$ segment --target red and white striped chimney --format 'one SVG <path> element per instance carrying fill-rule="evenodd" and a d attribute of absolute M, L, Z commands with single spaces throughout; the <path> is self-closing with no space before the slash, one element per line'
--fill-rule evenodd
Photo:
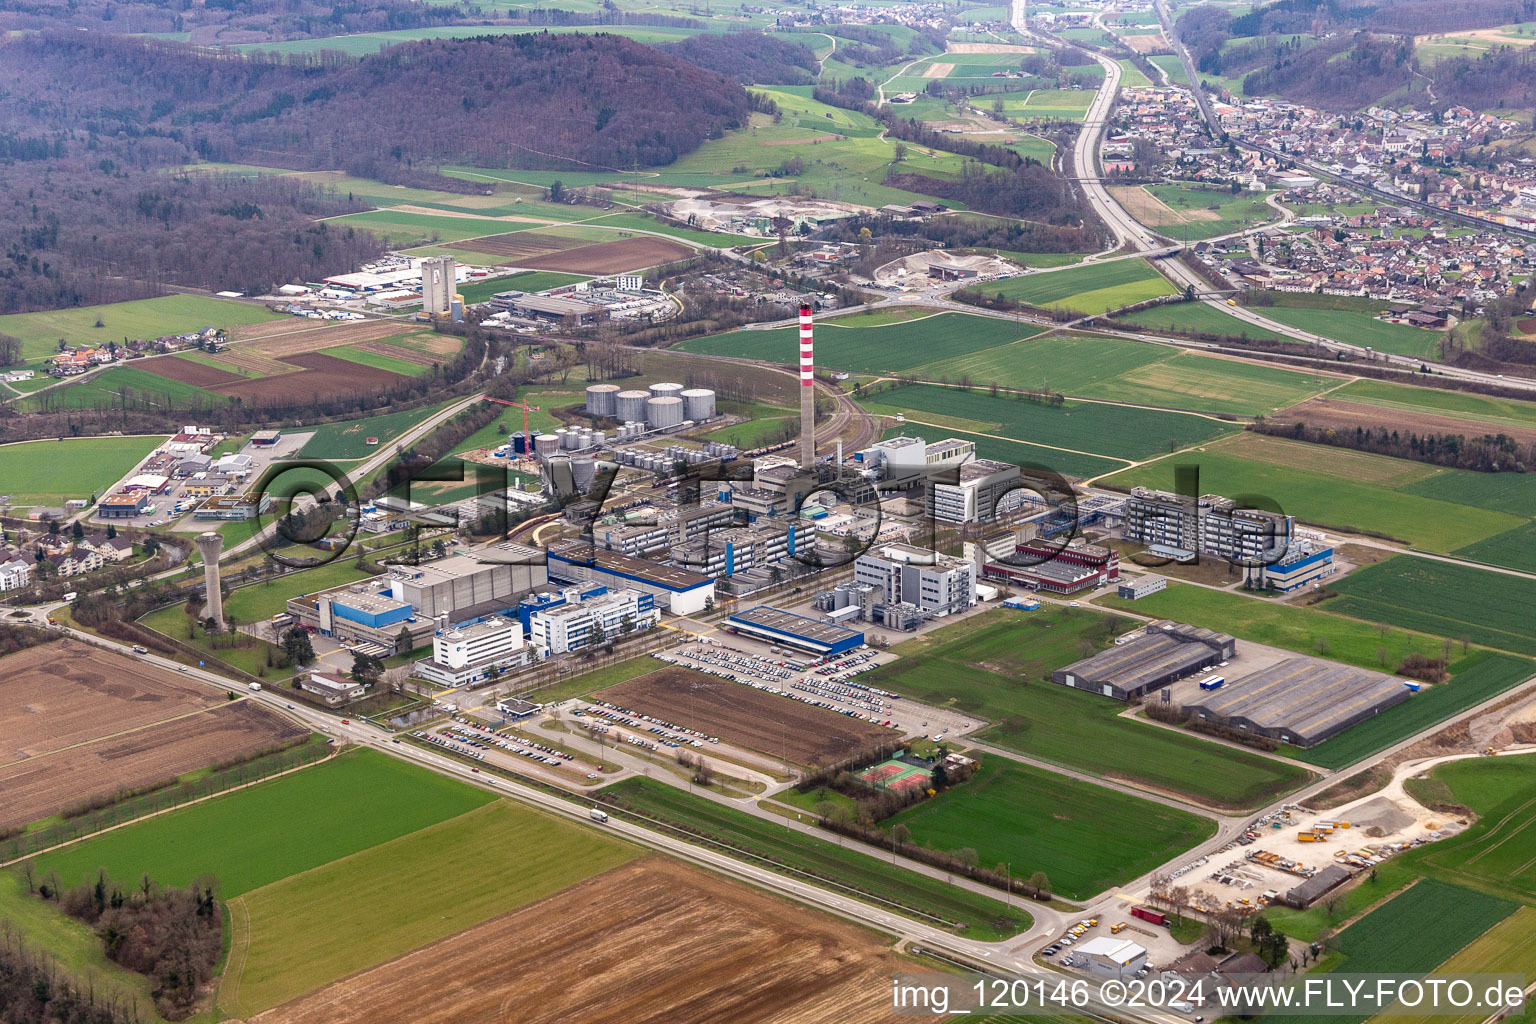
<path fill-rule="evenodd" d="M 814 467 L 816 450 L 814 428 L 815 397 L 814 382 L 814 350 L 811 305 L 802 304 L 799 315 L 799 334 L 801 401 L 801 467 L 808 470 Z"/>

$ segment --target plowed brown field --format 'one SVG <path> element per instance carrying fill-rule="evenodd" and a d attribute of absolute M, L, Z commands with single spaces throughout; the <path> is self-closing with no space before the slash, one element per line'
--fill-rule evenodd
<path fill-rule="evenodd" d="M 168 719 L 223 703 L 214 691 L 129 657 L 64 639 L 0 659 L 0 766 Z"/>
<path fill-rule="evenodd" d="M 503 257 L 509 263 L 516 263 L 522 258 L 574 248 L 582 244 L 580 239 L 528 230 L 476 238 L 464 245 L 472 245 L 474 251 Z"/>
<path fill-rule="evenodd" d="M 1514 438 L 1522 445 L 1536 443 L 1536 428 L 1504 424 L 1493 424 L 1446 415 L 1412 411 L 1318 397 L 1274 414 L 1271 419 L 1283 422 L 1301 421 L 1319 427 L 1352 430 L 1357 427 L 1382 427 L 1403 432 L 1461 434 L 1469 438 L 1502 433 Z"/>
<path fill-rule="evenodd" d="M 694 251 L 680 243 L 656 237 L 632 237 L 609 242 L 597 243 L 552 254 L 521 260 L 517 265 L 544 270 L 591 274 L 609 274 L 636 270 L 684 258 Z"/>
<path fill-rule="evenodd" d="M 221 384 L 234 383 L 243 379 L 238 374 L 186 359 L 167 356 L 142 362 L 139 366 L 159 376 L 205 388 L 211 388 Z"/>
<path fill-rule="evenodd" d="M 889 1011 L 891 974 L 911 967 L 865 930 L 676 861 L 653 856 L 609 872 L 519 910 L 423 948 L 251 1018 L 252 1024 L 625 1024 L 641 1021 L 675 1024 L 866 1024 L 897 1020 Z"/>
<path fill-rule="evenodd" d="M 386 390 L 405 379 L 401 375 L 315 352 L 284 356 L 284 362 L 303 367 L 304 371 L 222 385 L 209 389 L 258 405 L 268 401 L 312 398 L 317 399 L 363 392 L 375 393 Z"/>
<path fill-rule="evenodd" d="M 802 765 L 818 765 L 842 758 L 897 735 L 892 730 L 818 707 L 685 668 L 666 668 L 600 691 L 596 696 L 611 703 L 718 737 L 723 742 L 774 755 Z"/>
<path fill-rule="evenodd" d="M 263 750 L 306 732 L 303 728 L 255 703 L 245 701 L 227 704 L 165 722 L 0 767 L 0 791 L 7 795 L 0 803 L 0 829 L 14 827 L 52 815 L 72 803 L 171 780 L 184 773 Z"/>

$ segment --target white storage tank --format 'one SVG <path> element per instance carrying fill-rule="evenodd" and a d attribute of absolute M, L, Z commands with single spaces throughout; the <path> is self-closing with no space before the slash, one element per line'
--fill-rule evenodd
<path fill-rule="evenodd" d="M 714 390 L 699 388 L 681 391 L 681 396 L 684 402 L 685 417 L 696 422 L 714 418 L 716 414 L 715 407 L 716 398 Z"/>
<path fill-rule="evenodd" d="M 615 417 L 627 423 L 632 422 L 646 422 L 646 403 L 652 397 L 648 391 L 630 390 L 618 392 L 615 398 Z"/>
<path fill-rule="evenodd" d="M 683 402 L 681 398 L 668 396 L 651 398 L 647 403 L 647 421 L 651 427 L 658 429 L 680 426 L 683 421 Z"/>
<path fill-rule="evenodd" d="M 571 458 L 571 463 L 576 490 L 585 493 L 591 486 L 595 477 L 596 461 L 590 456 L 579 455 Z"/>
<path fill-rule="evenodd" d="M 547 457 L 557 452 L 560 445 L 560 438 L 554 434 L 539 434 L 534 439 L 535 453 L 540 456 Z"/>
<path fill-rule="evenodd" d="M 616 396 L 620 390 L 619 385 L 609 384 L 594 384 L 586 387 L 586 410 L 589 415 L 611 417 L 615 415 L 616 409 Z"/>
<path fill-rule="evenodd" d="M 651 397 L 679 397 L 684 390 L 683 385 L 669 382 L 661 382 L 649 385 L 649 390 Z"/>

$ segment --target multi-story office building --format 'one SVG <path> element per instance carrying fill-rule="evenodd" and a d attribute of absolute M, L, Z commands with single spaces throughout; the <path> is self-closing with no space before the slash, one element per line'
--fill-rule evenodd
<path fill-rule="evenodd" d="M 953 482 L 931 481 L 927 486 L 929 514 L 936 520 L 954 523 L 972 523 L 992 521 L 999 506 L 1008 492 L 1017 488 L 1021 479 L 1021 471 L 1017 466 L 986 459 L 975 459 L 958 466 L 958 478 Z"/>
<path fill-rule="evenodd" d="M 1294 534 L 1294 517 L 1260 509 L 1242 508 L 1232 499 L 1210 494 L 1198 498 L 1135 486 L 1125 506 L 1124 538 L 1146 545 L 1152 553 L 1184 561 L 1201 554 L 1250 565 L 1260 565 L 1275 561 L 1288 547 Z"/>
<path fill-rule="evenodd" d="M 964 611 L 976 602 L 976 576 L 974 566 L 968 561 L 906 544 L 890 544 L 877 547 L 854 561 L 854 582 L 872 586 L 886 605 L 910 604 L 924 614 L 941 616 Z"/>
<path fill-rule="evenodd" d="M 588 645 L 600 633 L 609 638 L 622 637 L 627 622 L 631 630 L 648 627 L 659 621 L 660 614 L 651 595 L 628 589 L 608 593 L 574 604 L 567 604 L 535 612 L 530 619 L 529 643 L 549 654 L 565 653 Z"/>
<path fill-rule="evenodd" d="M 494 616 L 473 624 L 438 630 L 433 637 L 433 657 L 416 663 L 416 673 L 428 679 L 450 686 L 460 686 L 486 678 L 493 669 L 520 667 L 528 663 L 531 653 L 525 646 L 522 624 L 515 620 Z"/>

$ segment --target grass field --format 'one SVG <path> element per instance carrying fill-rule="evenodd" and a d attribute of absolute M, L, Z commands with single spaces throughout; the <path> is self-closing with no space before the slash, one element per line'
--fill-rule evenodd
<path fill-rule="evenodd" d="M 1324 606 L 1341 613 L 1457 639 L 1465 637 L 1476 643 L 1524 654 L 1536 654 L 1536 633 L 1532 629 L 1532 609 L 1536 607 L 1536 581 L 1468 566 L 1400 555 L 1356 571 L 1331 586 L 1345 597 L 1331 600 Z"/>
<path fill-rule="evenodd" d="M 62 507 L 66 500 L 104 495 L 111 486 L 159 445 L 165 437 L 79 437 L 56 441 L 35 441 L 0 445 L 0 495 L 9 494 L 13 505 Z"/>
<path fill-rule="evenodd" d="M 517 290 L 529 292 L 537 292 L 565 286 L 587 280 L 586 276 L 543 271 L 525 271 L 519 273 L 460 285 L 457 290 L 467 304 L 486 302 L 501 292 Z"/>
<path fill-rule="evenodd" d="M 1346 927 L 1338 936 L 1338 950 L 1343 960 L 1334 969 L 1353 974 L 1425 974 L 1515 912 L 1516 904 L 1476 891 L 1427 878 Z M 1331 1024 L 1360 1024 L 1370 1013 L 1347 1011 L 1335 1015 L 1319 1016 L 1266 1015 L 1267 1020 L 1285 1024 L 1324 1022 Z"/>
<path fill-rule="evenodd" d="M 1266 307 L 1255 307 L 1253 311 L 1267 318 L 1323 337 L 1355 345 L 1369 346 L 1379 351 L 1410 356 L 1429 357 L 1435 355 L 1443 332 L 1377 320 L 1371 313 L 1346 310 L 1302 308 L 1278 305 Z"/>
<path fill-rule="evenodd" d="M 1172 212 L 1173 216 L 1152 217 L 1143 222 L 1159 228 L 1169 237 L 1181 241 L 1196 241 L 1237 232 L 1279 218 L 1278 212 L 1264 202 L 1264 194 L 1245 191 L 1234 195 L 1230 191 L 1182 185 L 1166 184 L 1146 186 L 1146 191 L 1163 207 Z"/>
<path fill-rule="evenodd" d="M 124 339 L 151 339 L 170 334 L 182 333 L 206 326 L 226 328 L 281 318 L 261 305 L 187 294 L 177 294 L 155 298 L 103 305 L 0 316 L 0 332 L 22 340 L 24 359 L 29 362 L 53 355 L 61 337 L 74 346 L 103 346 L 112 341 L 121 344 Z M 98 317 L 104 326 L 94 327 Z"/>
<path fill-rule="evenodd" d="M 1081 658 L 1083 641 L 1098 649 L 1108 646 L 1108 637 L 1131 628 L 1131 621 L 1086 610 L 1052 607 L 1033 612 L 993 611 L 896 646 L 900 659 L 870 675 L 869 683 L 933 704 L 971 712 L 994 723 L 982 738 L 1021 753 L 1109 778 L 1123 779 L 1211 804 L 1242 807 L 1259 804 L 1306 781 L 1307 772 L 1284 762 L 1119 717 L 1126 705 L 1048 682 L 1051 671 Z"/>
<path fill-rule="evenodd" d="M 310 459 L 357 460 L 375 453 L 413 425 L 429 418 L 443 407 L 443 402 L 434 405 L 355 420 L 322 424 L 314 428 L 313 435 L 300 452 L 300 457 Z M 372 446 L 365 443 L 368 437 L 377 437 L 380 445 Z"/>
<path fill-rule="evenodd" d="M 1043 466 L 1057 473 L 1081 479 L 1086 479 L 1116 471 L 1125 464 L 1125 460 L 1062 451 L 1042 446 L 950 427 L 925 427 L 909 424 L 890 427 L 883 432 L 882 439 L 913 433 L 920 429 L 928 432 L 943 431 L 943 436 L 974 442 L 978 457 L 1012 463 L 1021 466 Z"/>
<path fill-rule="evenodd" d="M 1374 380 L 1356 380 L 1340 389 L 1336 394 L 1339 399 L 1416 412 L 1424 411 L 1477 420 L 1494 427 L 1503 426 L 1528 427 L 1536 425 L 1536 403 L 1467 393 L 1409 386 Z"/>
<path fill-rule="evenodd" d="M 1512 472 L 1484 473 L 1453 469 L 1445 469 L 1401 488 L 1406 493 L 1524 517 L 1536 515 L 1536 474 Z"/>
<path fill-rule="evenodd" d="M 227 899 L 453 817 L 493 800 L 495 796 L 382 754 L 359 749 L 313 767 L 92 838 L 36 858 L 41 871 L 55 870 L 62 882 L 73 885 L 104 867 L 112 877 L 136 879 L 145 872 L 165 884 L 186 885 L 200 875 L 213 873 L 219 880 L 219 894 Z"/>
<path fill-rule="evenodd" d="M 442 214 L 428 214 L 392 209 L 344 215 L 332 219 L 327 223 L 344 225 L 367 230 L 388 240 L 391 245 L 398 247 L 426 244 L 430 242 L 447 242 L 530 229 L 540 226 L 534 223 Z"/>
<path fill-rule="evenodd" d="M 123 365 L 93 373 L 43 394 L 34 394 L 16 402 L 17 407 L 26 412 L 65 409 L 116 408 L 126 396 L 130 405 L 148 403 L 151 407 L 160 406 L 184 409 L 201 406 L 212 409 L 231 403 L 234 399 L 130 365 Z"/>
<path fill-rule="evenodd" d="M 1536 756 L 1524 756 L 1468 759 L 1439 765 L 1432 770 L 1429 780 L 1445 786 L 1454 802 L 1472 809 L 1479 819 L 1461 835 L 1414 852 L 1414 864 L 1436 877 L 1528 903 L 1536 901 L 1536 862 L 1532 858 L 1529 833 L 1536 822 Z"/>
<path fill-rule="evenodd" d="M 880 393 L 865 405 L 879 412 L 901 411 L 920 421 L 928 416 L 957 417 L 987 426 L 983 433 L 998 433 L 1010 438 L 1026 438 L 1036 443 L 1124 459 L 1139 459 L 1215 438 L 1234 429 L 1232 425 L 1200 416 L 1108 404 L 1068 402 L 1058 407 L 958 388 L 929 385 L 905 385 Z"/>
<path fill-rule="evenodd" d="M 220 988 L 219 1008 L 234 1016 L 245 1017 L 556 892 L 630 860 L 642 853 L 638 848 L 521 804 L 502 800 L 244 894 L 231 908 L 235 935 L 228 972 Z M 441 870 L 445 852 L 472 870 Z"/>
<path fill-rule="evenodd" d="M 1528 523 L 1458 549 L 1453 553 L 1461 557 L 1493 565 L 1508 567 L 1527 572 L 1536 572 L 1536 521 Z"/>
<path fill-rule="evenodd" d="M 1388 630 L 1384 635 L 1372 624 L 1314 607 L 1300 607 L 1197 586 L 1170 582 L 1166 589 L 1130 603 L 1109 595 L 1094 602 L 1110 608 L 1132 609 L 1140 614 L 1175 619 L 1302 654 L 1322 654 L 1329 659 L 1379 671 L 1378 648 L 1387 648 L 1389 664 L 1395 665 L 1412 652 L 1439 658 L 1443 652 L 1441 637 L 1398 629 Z M 1463 656 L 1458 648 L 1451 653 L 1452 668 Z M 1326 645 L 1326 651 L 1319 651 L 1319 644 Z"/>
<path fill-rule="evenodd" d="M 1138 303 L 1157 296 L 1174 294 L 1176 289 L 1143 259 L 1123 259 L 1113 261 L 1018 277 L 979 286 L 988 296 L 996 294 L 1035 306 L 1096 314 Z"/>
<path fill-rule="evenodd" d="M 1038 333 L 1038 328 L 996 318 L 959 313 L 944 313 L 929 317 L 884 325 L 843 327 L 834 319 L 817 323 L 817 365 L 860 373 L 901 372 L 931 360 L 973 353 Z M 798 328 L 790 327 L 766 331 L 740 331 L 686 341 L 676 346 L 679 351 L 716 355 L 726 355 L 777 363 L 796 362 Z"/>
<path fill-rule="evenodd" d="M 1174 487 L 1174 465 L 1199 465 L 1202 493 L 1269 497 L 1279 508 L 1307 522 L 1347 532 L 1372 531 L 1434 552 L 1448 552 L 1524 524 L 1522 517 L 1404 492 L 1407 486 L 1441 472 L 1427 464 L 1246 433 L 1199 450 L 1120 472 L 1102 482 L 1123 489 L 1138 485 L 1170 490 Z"/>
<path fill-rule="evenodd" d="M 1283 340 L 1284 335 L 1246 323 L 1205 302 L 1192 301 L 1172 303 L 1117 317 L 1115 323 L 1149 330 L 1196 335 L 1209 334 L 1268 340 Z"/>
<path fill-rule="evenodd" d="M 1536 975 L 1536 908 L 1524 905 L 1437 967 L 1436 974 L 1483 973 L 1507 973 L 1523 975 L 1528 979 Z M 1390 1011 L 1371 1018 L 1372 1024 L 1422 1024 L 1424 1016 Z M 1488 1016 L 1487 1011 L 1475 1011 L 1461 1016 L 1438 1015 L 1435 1020 L 1450 1024 L 1481 1024 Z"/>
<path fill-rule="evenodd" d="M 1527 659 L 1485 651 L 1477 651 L 1462 660 L 1448 683 L 1431 687 L 1414 695 L 1407 701 L 1385 711 L 1310 749 L 1297 751 L 1295 756 L 1300 760 L 1332 771 L 1343 768 L 1450 718 L 1523 682 L 1536 673 L 1536 664 Z"/>
<path fill-rule="evenodd" d="M 602 789 L 602 796 L 639 814 L 678 826 L 728 848 L 748 851 L 770 859 L 799 878 L 802 872 L 832 883 L 832 889 L 855 896 L 940 927 L 949 927 L 974 940 L 991 941 L 1013 935 L 1029 926 L 1031 919 L 1025 910 L 950 884 L 943 879 L 926 876 L 889 864 L 889 858 L 856 845 L 842 846 L 831 836 L 817 838 L 649 779 L 631 778 Z"/>
<path fill-rule="evenodd" d="M 975 850 L 981 865 L 1008 864 L 1010 873 L 1022 878 L 1043 870 L 1050 881 L 1052 892 L 1082 900 L 1143 873 L 1214 834 L 1216 824 L 1208 819 L 991 755 L 970 781 L 887 819 L 883 826 L 907 825 L 916 843 L 951 852 L 967 848 Z"/>

